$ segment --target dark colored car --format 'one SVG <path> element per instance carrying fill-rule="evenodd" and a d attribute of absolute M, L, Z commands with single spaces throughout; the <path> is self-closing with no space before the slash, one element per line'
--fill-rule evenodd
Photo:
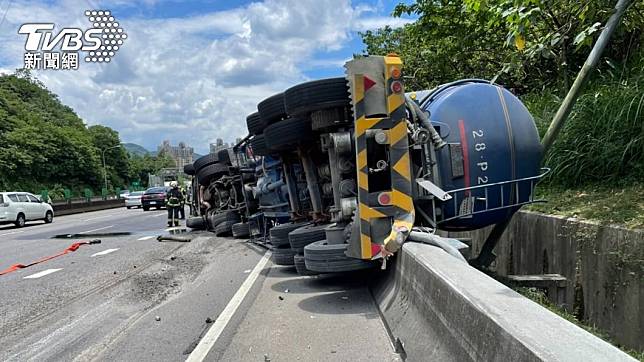
<path fill-rule="evenodd" d="M 165 201 L 166 193 L 168 189 L 167 187 L 154 187 L 147 189 L 141 198 L 141 204 L 144 211 L 148 211 L 152 207 L 159 209 L 162 207 L 165 207 Z"/>

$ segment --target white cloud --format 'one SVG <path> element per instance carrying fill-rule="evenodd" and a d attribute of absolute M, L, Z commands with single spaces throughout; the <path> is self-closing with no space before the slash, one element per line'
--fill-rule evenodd
<path fill-rule="evenodd" d="M 140 143 L 151 149 L 162 140 L 185 141 L 201 152 L 206 152 L 209 143 L 218 138 L 229 140 L 246 135 L 245 116 L 254 111 L 257 103 L 264 98 L 306 79 L 304 72 L 316 67 L 327 68 L 337 67 L 340 75 L 342 62 L 337 56 L 327 59 L 319 55 L 344 49 L 357 32 L 386 25 L 401 26 L 406 21 L 377 15 L 380 5 L 352 4 L 347 0 L 266 0 L 235 9 L 201 14 L 191 17 L 163 19 L 126 18 L 126 11 L 115 13 L 129 37 L 110 64 L 82 63 L 78 71 L 50 71 L 36 73 L 40 80 L 90 124 L 105 124 L 119 131 L 124 141 Z M 52 22 L 64 26 L 86 27 L 87 21 L 82 12 L 89 3 L 66 0 L 53 5 L 16 1 L 8 13 L 5 23 L 0 30 L 0 65 L 5 69 L 21 67 L 25 37 L 17 35 L 17 28 L 24 22 Z M 109 3 L 93 1 L 94 5 L 108 8 Z M 146 6 L 153 6 L 155 1 L 148 1 Z"/>

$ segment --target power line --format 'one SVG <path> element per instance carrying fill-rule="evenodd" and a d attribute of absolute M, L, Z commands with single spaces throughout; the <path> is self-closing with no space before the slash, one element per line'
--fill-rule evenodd
<path fill-rule="evenodd" d="M 0 28 L 1 28 L 6 18 L 6 16 L 10 7 L 11 7 L 13 0 L 9 0 L 8 3 L 8 4 L 4 12 L 2 19 L 0 21 Z"/>

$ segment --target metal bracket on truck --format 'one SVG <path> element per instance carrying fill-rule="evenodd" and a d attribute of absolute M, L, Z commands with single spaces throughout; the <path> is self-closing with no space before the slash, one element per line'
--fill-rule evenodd
<path fill-rule="evenodd" d="M 358 189 L 358 209 L 355 221 L 359 221 L 359 235 L 352 235 L 347 252 L 348 256 L 363 259 L 372 259 L 382 257 L 398 250 L 410 232 L 414 223 L 415 212 L 412 194 L 412 180 L 408 139 L 404 89 L 402 75 L 402 61 L 397 55 L 361 57 L 348 62 L 346 66 L 354 117 Z"/>

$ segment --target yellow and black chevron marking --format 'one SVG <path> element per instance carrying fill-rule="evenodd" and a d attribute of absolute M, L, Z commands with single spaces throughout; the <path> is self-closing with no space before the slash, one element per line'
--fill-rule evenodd
<path fill-rule="evenodd" d="M 414 209 L 412 195 L 410 161 L 404 98 L 404 92 L 394 93 L 391 89 L 391 84 L 394 80 L 391 72 L 396 69 L 401 72 L 402 64 L 400 58 L 391 56 L 381 57 L 384 62 L 387 105 L 388 118 L 367 118 L 365 112 L 365 100 L 364 75 L 360 74 L 353 75 L 353 87 L 352 92 L 354 109 L 357 168 L 357 175 L 359 190 L 358 198 L 360 222 L 361 259 L 371 259 L 377 254 L 382 244 L 390 251 L 395 251 L 399 248 L 395 241 L 399 229 L 404 228 L 411 231 L 414 221 Z M 366 132 L 370 129 L 386 130 L 390 147 L 391 182 L 392 188 L 390 192 L 391 206 L 369 205 L 369 186 L 367 154 L 367 141 Z M 371 219 L 390 218 L 393 223 L 391 233 L 383 240 L 371 240 Z"/>

